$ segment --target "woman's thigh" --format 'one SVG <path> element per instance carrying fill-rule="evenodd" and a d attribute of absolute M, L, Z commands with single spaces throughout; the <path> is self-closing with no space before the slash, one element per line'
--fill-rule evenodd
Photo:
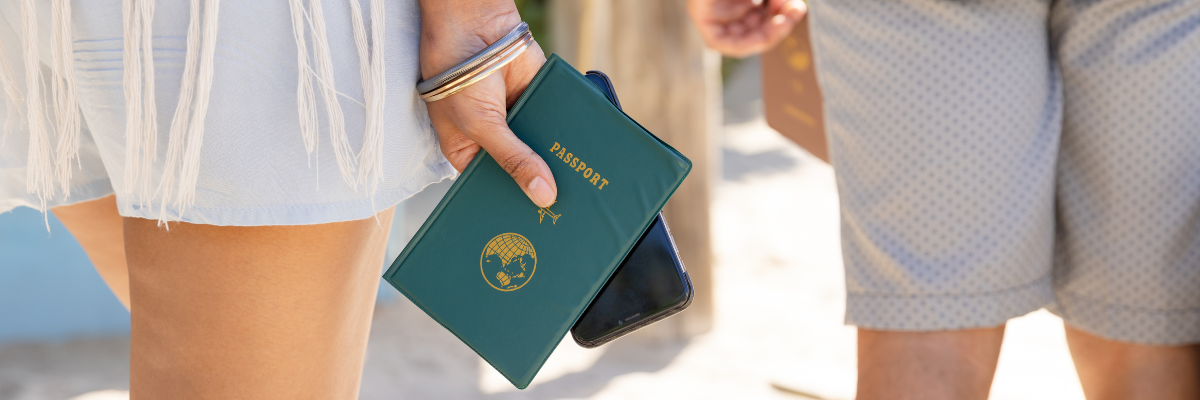
<path fill-rule="evenodd" d="M 124 306 L 129 310 L 129 285 L 125 254 L 122 217 L 118 213 L 115 196 L 111 195 L 99 199 L 63 206 L 55 207 L 51 210 L 59 220 L 71 233 L 85 251 L 97 271 L 113 293 Z"/>
<path fill-rule="evenodd" d="M 287 226 L 231 227 L 181 223 L 164 230 L 153 220 L 124 218 L 124 233 L 129 270 L 131 300 L 138 306 L 132 311 L 131 393 L 134 398 L 356 399 L 378 281 L 393 211 L 388 209 L 375 218 L 317 225 Z"/>

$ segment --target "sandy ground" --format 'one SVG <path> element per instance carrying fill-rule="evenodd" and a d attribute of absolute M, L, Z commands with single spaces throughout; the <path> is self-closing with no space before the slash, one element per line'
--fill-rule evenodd
<path fill-rule="evenodd" d="M 561 344 L 529 389 L 517 391 L 469 349 L 403 298 L 378 306 L 367 357 L 361 399 L 804 399 L 776 387 L 793 388 L 828 399 L 850 399 L 854 397 L 855 329 L 841 325 L 844 292 L 838 237 L 837 197 L 831 169 L 768 128 L 762 118 L 756 63 L 751 59 L 734 74 L 726 90 L 723 175 L 715 197 L 716 307 L 715 328 L 709 333 L 679 342 L 664 342 L 633 335 L 594 350 L 581 349 L 568 339 Z M 50 344 L 19 344 L 0 347 L 0 399 L 67 399 L 106 400 L 126 398 L 128 337 Z M 1042 310 L 1010 322 L 992 394 L 992 399 L 1083 399 L 1063 338 L 1061 320 Z M 448 185 L 439 184 L 409 202 L 406 211 L 409 222 L 419 224 Z"/>

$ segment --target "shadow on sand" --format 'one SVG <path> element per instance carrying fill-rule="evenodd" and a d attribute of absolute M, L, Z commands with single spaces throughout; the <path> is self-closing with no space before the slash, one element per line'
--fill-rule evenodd
<path fill-rule="evenodd" d="M 604 345 L 605 353 L 588 369 L 567 374 L 552 380 L 540 383 L 526 390 L 515 392 L 506 392 L 483 396 L 482 398 L 500 400 L 533 399 L 588 398 L 603 390 L 615 377 L 628 374 L 659 371 L 669 365 L 688 346 L 689 340 L 679 340 L 666 342 L 639 338 L 635 336 L 626 338 Z"/>
<path fill-rule="evenodd" d="M 782 149 L 777 149 L 755 153 L 743 152 L 728 148 L 722 148 L 723 178 L 727 181 L 741 181 L 751 175 L 765 175 L 793 170 L 801 160 L 797 159 Z"/>

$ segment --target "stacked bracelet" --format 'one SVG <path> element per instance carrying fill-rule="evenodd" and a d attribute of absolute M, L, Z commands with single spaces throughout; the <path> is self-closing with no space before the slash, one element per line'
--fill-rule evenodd
<path fill-rule="evenodd" d="M 417 84 L 417 89 L 422 99 L 428 102 L 436 101 L 452 95 L 485 78 L 515 59 L 533 43 L 533 38 L 526 23 L 522 22 L 502 38 L 456 66 L 430 79 L 422 81 Z"/>

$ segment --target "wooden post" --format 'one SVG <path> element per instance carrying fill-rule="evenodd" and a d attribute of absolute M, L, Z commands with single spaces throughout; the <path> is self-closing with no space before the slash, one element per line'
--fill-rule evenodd
<path fill-rule="evenodd" d="M 682 338 L 711 330 L 713 315 L 713 289 L 710 203 L 720 168 L 718 147 L 721 124 L 720 56 L 706 48 L 687 15 L 685 0 L 550 0 L 550 31 L 554 38 L 554 51 L 580 70 L 601 70 L 611 77 L 625 111 L 650 131 L 670 144 L 692 160 L 694 169 L 663 210 L 696 290 L 694 301 L 687 311 L 639 332 L 643 336 L 666 338 Z"/>

